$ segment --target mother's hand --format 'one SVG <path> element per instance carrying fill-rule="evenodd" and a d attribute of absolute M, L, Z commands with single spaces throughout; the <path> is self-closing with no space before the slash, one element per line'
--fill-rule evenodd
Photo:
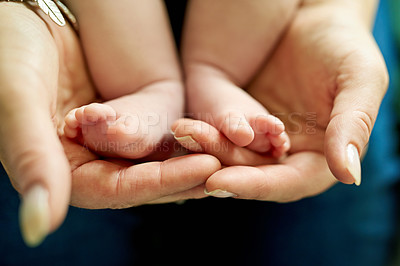
<path fill-rule="evenodd" d="M 335 183 L 335 177 L 345 183 L 361 183 L 360 157 L 366 146 L 382 100 L 387 88 L 388 79 L 385 64 L 369 30 L 368 14 L 373 8 L 362 10 L 374 1 L 353 1 L 330 0 L 326 1 L 304 1 L 293 22 L 272 56 L 249 88 L 249 93 L 266 106 L 269 111 L 278 116 L 283 121 L 290 136 L 292 145 L 289 156 L 283 159 L 277 164 L 259 164 L 259 157 L 237 147 L 234 151 L 242 155 L 240 160 L 230 162 L 232 147 L 226 144 L 227 140 L 208 125 L 198 121 L 182 120 L 173 126 L 178 140 L 189 135 L 200 144 L 204 151 L 215 155 L 226 165 L 238 165 L 225 168 L 212 175 L 206 183 L 207 190 L 216 196 L 236 196 L 240 198 L 283 202 L 296 200 L 321 193 Z M 243 165 L 259 165 L 252 167 Z M 226 153 L 228 147 L 231 153 Z"/>
<path fill-rule="evenodd" d="M 71 109 L 94 101 L 95 95 L 79 44 L 75 34 L 70 27 L 58 27 L 45 16 L 41 18 L 21 3 L 0 2 L 0 121 L 0 159 L 10 177 L 12 184 L 23 196 L 20 212 L 21 228 L 26 244 L 33 246 L 39 244 L 48 233 L 56 229 L 64 219 L 69 203 L 79 207 L 94 208 L 119 208 L 155 202 L 167 202 L 190 198 L 204 197 L 203 190 L 205 179 L 221 167 L 219 161 L 214 157 L 207 155 L 178 157 L 162 162 L 153 162 L 135 165 L 130 162 L 111 160 L 102 160 L 86 149 L 62 137 L 61 127 L 64 115 Z"/>

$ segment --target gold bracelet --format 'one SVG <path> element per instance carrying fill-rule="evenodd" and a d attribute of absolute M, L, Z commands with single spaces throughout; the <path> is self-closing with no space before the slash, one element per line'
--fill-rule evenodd
<path fill-rule="evenodd" d="M 63 16 L 65 16 L 77 32 L 79 28 L 76 18 L 68 8 L 59 0 L 54 1 L 50 0 L 0 0 L 0 1 L 15 2 L 24 2 L 32 6 L 39 7 L 44 13 L 50 17 L 52 21 L 56 23 L 59 26 L 65 26 L 66 22 Z"/>

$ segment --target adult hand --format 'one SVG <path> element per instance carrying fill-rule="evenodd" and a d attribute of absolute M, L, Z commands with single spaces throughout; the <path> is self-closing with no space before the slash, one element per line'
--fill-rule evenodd
<path fill-rule="evenodd" d="M 61 127 L 64 115 L 71 109 L 94 101 L 95 96 L 76 35 L 70 27 L 58 27 L 44 15 L 40 19 L 38 15 L 21 3 L 0 2 L 0 121 L 0 159 L 10 177 L 12 184 L 23 197 L 20 212 L 21 229 L 26 243 L 31 246 L 38 245 L 48 233 L 55 230 L 62 222 L 66 214 L 69 203 L 76 206 L 90 208 L 119 208 L 155 202 L 167 202 L 190 198 L 204 197 L 203 190 L 205 179 L 221 167 L 216 158 L 208 155 L 179 157 L 162 162 L 152 162 L 135 165 L 131 162 L 112 160 L 101 160 L 95 155 L 81 146 L 62 137 Z"/>
<path fill-rule="evenodd" d="M 335 177 L 346 184 L 361 183 L 360 157 L 366 146 L 378 112 L 381 101 L 387 89 L 388 77 L 385 65 L 380 52 L 371 35 L 369 28 L 374 6 L 372 1 L 333 1 L 304 1 L 297 15 L 275 51 L 258 76 L 249 87 L 248 92 L 268 108 L 270 112 L 277 115 L 285 124 L 291 139 L 292 146 L 289 155 L 277 164 L 265 164 L 254 167 L 248 166 L 233 166 L 222 169 L 211 176 L 206 183 L 207 190 L 214 196 L 235 196 L 239 198 L 264 200 L 282 202 L 292 201 L 321 193 L 335 183 Z M 249 155 L 238 149 L 234 150 L 242 154 L 241 160 L 230 161 L 232 147 L 226 144 L 227 140 L 207 124 L 198 121 L 180 120 L 173 128 L 178 139 L 190 135 L 192 139 L 198 142 L 196 150 L 202 150 L 218 157 L 222 163 L 229 165 L 241 164 L 249 158 L 247 165 L 253 165 L 255 154 Z"/>

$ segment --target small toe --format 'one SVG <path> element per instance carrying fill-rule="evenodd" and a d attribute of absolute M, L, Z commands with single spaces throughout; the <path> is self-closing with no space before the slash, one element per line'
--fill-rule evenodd
<path fill-rule="evenodd" d="M 289 140 L 288 136 L 286 132 L 284 132 L 279 135 L 270 135 L 269 138 L 271 142 L 272 146 L 276 147 L 280 147 L 281 146 L 286 142 Z"/>
<path fill-rule="evenodd" d="M 64 128 L 64 135 L 68 138 L 76 138 L 78 134 L 78 129 L 76 128 L 72 128 L 67 125 Z"/>
<path fill-rule="evenodd" d="M 77 108 L 74 113 L 75 115 L 75 117 L 78 122 L 78 123 L 82 124 L 86 124 L 87 122 L 86 120 L 85 122 L 84 109 L 86 107 L 79 107 L 81 108 Z"/>
<path fill-rule="evenodd" d="M 72 110 L 66 115 L 64 120 L 66 125 L 71 128 L 77 128 L 79 127 L 79 123 L 77 119 L 75 114 L 76 110 L 75 108 L 74 110 Z"/>
<path fill-rule="evenodd" d="M 290 148 L 290 144 L 289 142 L 285 142 L 282 146 L 278 147 L 275 148 L 272 153 L 272 156 L 276 158 L 280 158 L 288 152 Z"/>
<path fill-rule="evenodd" d="M 290 141 L 289 137 L 286 132 L 284 132 L 278 136 L 271 136 L 270 140 L 274 147 L 273 153 L 272 153 L 275 158 L 279 158 L 289 151 L 290 147 Z"/>

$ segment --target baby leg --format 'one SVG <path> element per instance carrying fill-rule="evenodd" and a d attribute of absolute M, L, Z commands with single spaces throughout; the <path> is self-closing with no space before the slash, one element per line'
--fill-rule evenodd
<path fill-rule="evenodd" d="M 283 123 L 276 117 L 272 115 L 257 101 L 244 91 L 236 86 L 217 70 L 203 66 L 196 70 L 192 70 L 192 75 L 186 84 L 191 88 L 190 97 L 193 97 L 194 101 L 189 101 L 191 105 L 191 116 L 209 123 L 223 132 L 225 136 L 238 146 L 246 146 L 250 149 L 262 153 L 270 152 L 270 154 L 276 157 L 282 156 L 290 147 L 290 142 Z"/>
<path fill-rule="evenodd" d="M 260 152 L 271 151 L 274 156 L 279 156 L 289 149 L 289 140 L 282 123 L 276 118 L 270 115 L 267 110 L 240 88 L 247 85 L 267 59 L 268 55 L 290 21 L 298 4 L 298 0 L 271 1 L 267 0 L 254 1 L 210 0 L 191 0 L 188 10 L 188 18 L 185 26 L 183 42 L 183 60 L 186 77 L 188 110 L 195 118 L 203 120 L 220 129 L 231 141 L 240 146 L 246 146 L 251 149 Z"/>
<path fill-rule="evenodd" d="M 75 138 L 94 150 L 104 155 L 111 156 L 121 156 L 129 158 L 138 158 L 150 154 L 154 149 L 169 133 L 169 127 L 183 112 L 183 89 L 180 70 L 175 47 L 163 2 L 159 0 L 150 1 L 134 0 L 119 0 L 117 5 L 113 0 L 100 1 L 96 0 L 70 0 L 69 2 L 80 23 L 80 36 L 92 77 L 101 97 L 105 100 L 104 104 L 94 104 L 79 108 L 70 112 L 66 118 L 65 134 L 71 138 Z"/>
<path fill-rule="evenodd" d="M 138 92 L 109 101 L 102 104 L 95 103 L 72 110 L 65 118 L 65 125 L 64 132 L 67 137 L 75 139 L 91 149 L 104 156 L 115 156 L 134 159 L 141 158 L 152 153 L 158 146 L 163 138 L 166 139 L 169 132 L 169 127 L 172 122 L 168 116 L 169 111 L 173 110 L 174 96 L 170 91 L 182 90 L 180 83 L 165 82 L 161 82 L 142 89 Z"/>

